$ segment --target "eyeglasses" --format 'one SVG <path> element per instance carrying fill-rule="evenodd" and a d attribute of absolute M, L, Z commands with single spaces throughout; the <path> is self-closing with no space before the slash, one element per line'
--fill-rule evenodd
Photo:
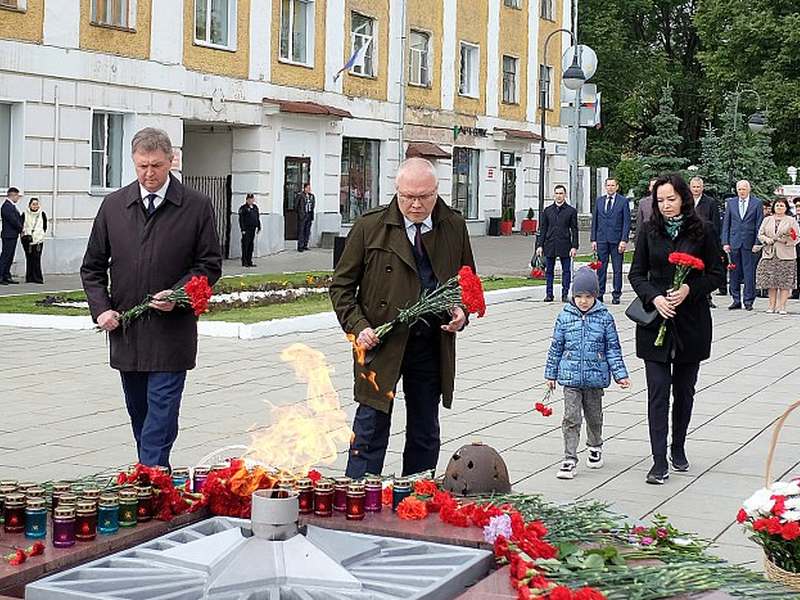
<path fill-rule="evenodd" d="M 423 203 L 432 199 L 436 198 L 437 194 L 437 190 L 434 190 L 425 194 L 415 196 L 407 195 L 403 193 L 398 191 L 398 201 L 407 204 L 413 204 L 414 202 L 418 202 Z"/>

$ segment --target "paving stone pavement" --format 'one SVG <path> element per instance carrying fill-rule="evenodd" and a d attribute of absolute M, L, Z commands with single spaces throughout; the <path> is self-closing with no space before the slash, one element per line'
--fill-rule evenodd
<path fill-rule="evenodd" d="M 531 408 L 543 395 L 542 375 L 552 326 L 560 305 L 543 303 L 530 297 L 491 306 L 486 318 L 476 319 L 460 337 L 454 409 L 442 411 L 442 449 L 438 468 L 442 471 L 454 450 L 471 441 L 487 442 L 503 453 L 516 491 L 541 493 L 556 502 L 590 497 L 611 502 L 617 510 L 638 519 L 664 512 L 679 526 L 715 540 L 719 555 L 759 568 L 759 552 L 733 521 L 741 501 L 761 485 L 772 423 L 797 395 L 800 354 L 800 307 L 795 301 L 789 308 L 796 313 L 785 317 L 716 309 L 713 357 L 702 365 L 687 450 L 693 466 L 687 474 L 673 473 L 666 486 L 648 486 L 643 481 L 650 464 L 643 365 L 634 355 L 634 329 L 623 315 L 623 306 L 610 307 L 615 314 L 632 383 L 631 390 L 609 389 L 605 396 L 605 467 L 599 471 L 580 468 L 576 479 L 566 482 L 554 478 L 562 453 L 560 393 L 555 395 L 554 416 L 545 419 Z M 0 478 L 47 480 L 85 475 L 134 462 L 135 453 L 117 373 L 108 368 L 106 339 L 96 333 L 0 328 L 4 367 L 0 373 L 0 395 L 4 408 L 0 428 Z M 214 448 L 249 442 L 250 432 L 269 425 L 269 407 L 301 402 L 306 396 L 305 384 L 296 382 L 292 368 L 280 359 L 281 349 L 299 341 L 324 352 L 333 368 L 332 379 L 348 417 L 354 414 L 349 347 L 338 329 L 329 329 L 311 334 L 289 335 L 250 341 L 214 338 L 200 339 L 199 366 L 188 377 L 181 419 L 182 428 L 173 455 L 173 464 L 193 464 Z M 776 459 L 776 478 L 800 471 L 800 415 L 788 420 Z M 385 473 L 400 470 L 405 414 L 399 392 Z M 338 472 L 345 465 L 344 449 L 327 471 Z"/>

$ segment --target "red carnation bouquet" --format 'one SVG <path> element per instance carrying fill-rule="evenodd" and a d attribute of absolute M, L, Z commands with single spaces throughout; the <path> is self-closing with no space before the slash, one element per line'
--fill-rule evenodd
<path fill-rule="evenodd" d="M 165 302 L 173 302 L 180 308 L 191 308 L 197 317 L 208 311 L 209 301 L 213 293 L 206 276 L 193 276 L 184 286 L 172 291 L 169 295 L 156 299 Z M 155 299 L 151 294 L 141 303 L 122 313 L 119 320 L 124 329 L 131 323 L 151 310 L 150 303 Z"/>
<path fill-rule="evenodd" d="M 536 255 L 533 262 L 531 271 L 530 276 L 533 279 L 543 279 L 545 276 L 544 262 L 540 256 Z"/>
<path fill-rule="evenodd" d="M 410 327 L 419 321 L 424 319 L 425 315 L 446 313 L 456 307 L 462 307 L 467 314 L 477 314 L 479 318 L 484 316 L 486 309 L 484 294 L 481 280 L 469 266 L 462 266 L 459 270 L 458 274 L 439 286 L 431 292 L 424 291 L 418 301 L 409 307 L 400 310 L 397 316 L 391 321 L 376 328 L 375 333 L 381 339 L 387 336 L 397 324 L 405 324 Z"/>
<path fill-rule="evenodd" d="M 672 288 L 668 291 L 676 292 L 683 284 L 691 271 L 694 269 L 701 271 L 705 268 L 704 262 L 700 259 L 687 253 L 677 252 L 671 252 L 668 257 L 668 262 L 676 266 Z M 666 332 L 666 321 L 663 321 L 660 326 L 654 346 L 660 347 L 664 344 Z"/>
<path fill-rule="evenodd" d="M 597 271 L 601 269 L 603 264 L 598 257 L 597 252 L 593 252 L 591 261 L 588 265 L 590 269 Z"/>

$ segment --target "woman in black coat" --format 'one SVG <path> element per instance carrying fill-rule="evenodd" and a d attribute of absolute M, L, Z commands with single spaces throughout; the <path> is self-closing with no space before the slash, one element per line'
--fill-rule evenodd
<path fill-rule="evenodd" d="M 648 311 L 656 308 L 661 317 L 651 327 L 636 327 L 636 355 L 645 361 L 648 396 L 648 417 L 652 455 L 654 463 L 647 476 L 647 483 L 662 484 L 668 478 L 667 441 L 670 388 L 673 392 L 671 462 L 675 471 L 687 471 L 689 466 L 684 446 L 692 409 L 700 362 L 711 356 L 712 323 L 708 295 L 723 283 L 724 272 L 713 228 L 697 216 L 690 188 L 679 175 L 660 176 L 653 188 L 653 214 L 638 237 L 628 280 Z M 668 257 L 674 251 L 685 252 L 704 261 L 705 271 L 692 270 L 678 291 L 671 291 L 675 266 L 669 263 Z M 666 339 L 661 347 L 654 346 L 662 319 L 666 319 Z"/>

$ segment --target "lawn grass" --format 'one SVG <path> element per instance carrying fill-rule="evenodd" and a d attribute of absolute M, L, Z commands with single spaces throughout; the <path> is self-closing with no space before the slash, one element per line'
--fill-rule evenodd
<path fill-rule="evenodd" d="M 586 254 L 577 255 L 576 260 L 584 262 L 591 262 L 593 254 L 591 252 Z M 627 264 L 632 263 L 634 252 L 633 250 L 627 250 L 624 255 L 623 262 Z"/>
<path fill-rule="evenodd" d="M 220 310 L 201 316 L 204 320 L 249 323 L 313 314 L 332 310 L 330 300 L 327 294 L 314 294 L 286 303 L 227 310 Z M 40 306 L 34 303 L 54 294 L 37 293 L 24 295 L 0 297 L 0 313 L 15 313 L 71 316 L 88 316 L 88 310 L 76 308 L 61 308 L 46 306 Z M 233 289 L 271 282 L 288 282 L 297 284 L 304 283 L 308 275 L 325 276 L 331 272 L 303 272 L 305 273 L 249 275 L 224 278 L 225 289 Z M 484 280 L 485 291 L 542 285 L 544 280 L 534 280 L 522 277 L 491 277 Z M 58 294 L 70 300 L 79 301 L 85 300 L 84 294 L 79 291 Z"/>

